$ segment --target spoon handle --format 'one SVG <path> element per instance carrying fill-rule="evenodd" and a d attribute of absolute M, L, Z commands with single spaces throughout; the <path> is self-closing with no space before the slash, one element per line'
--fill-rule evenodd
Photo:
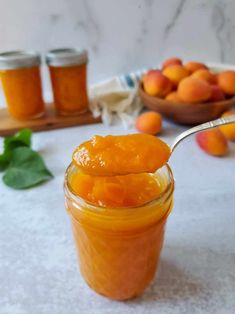
<path fill-rule="evenodd" d="M 235 115 L 231 115 L 231 116 L 224 117 L 211 121 L 204 123 L 189 129 L 177 136 L 171 146 L 171 152 L 173 152 L 177 145 L 184 139 L 192 134 L 208 129 L 217 127 L 223 125 L 233 123 L 235 123 Z"/>

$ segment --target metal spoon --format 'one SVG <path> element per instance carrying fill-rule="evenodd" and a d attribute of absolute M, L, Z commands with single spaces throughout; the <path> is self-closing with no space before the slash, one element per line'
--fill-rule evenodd
<path fill-rule="evenodd" d="M 178 144 L 187 137 L 191 135 L 192 134 L 208 129 L 217 127 L 223 125 L 228 124 L 235 123 L 235 115 L 233 115 L 231 116 L 223 117 L 215 120 L 204 123 L 189 129 L 185 131 L 175 138 L 175 139 L 171 146 L 171 152 L 173 152 Z"/>

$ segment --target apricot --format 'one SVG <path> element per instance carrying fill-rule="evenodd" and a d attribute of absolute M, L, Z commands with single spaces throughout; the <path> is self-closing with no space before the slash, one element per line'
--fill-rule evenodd
<path fill-rule="evenodd" d="M 177 92 L 178 97 L 184 102 L 193 103 L 198 103 L 206 101 L 211 97 L 211 86 L 206 82 L 202 80 L 192 77 L 188 77 L 184 79 L 179 83 L 179 84 Z"/>
<path fill-rule="evenodd" d="M 200 69 L 208 69 L 208 67 L 204 64 L 199 62 L 191 61 L 189 63 L 188 61 L 185 65 L 184 63 L 184 67 L 191 73 L 192 73 Z"/>
<path fill-rule="evenodd" d="M 229 140 L 235 141 L 235 123 L 230 124 L 224 125 L 220 127 L 221 132 L 223 133 L 225 137 Z M 234 115 L 235 117 L 235 110 L 233 110 L 231 111 L 225 112 L 222 116 L 222 117 L 226 117 L 227 116 Z"/>
<path fill-rule="evenodd" d="M 163 70 L 163 74 L 175 85 L 173 86 L 177 86 L 180 81 L 184 78 L 188 76 L 189 76 L 189 71 L 184 67 L 180 65 L 174 65 L 167 67 Z"/>
<path fill-rule="evenodd" d="M 214 73 L 215 79 L 215 84 L 218 85 L 218 81 L 219 73 Z"/>
<path fill-rule="evenodd" d="M 217 128 L 216 129 L 212 129 L 206 130 L 201 132 L 196 135 L 196 140 L 200 148 L 206 152 L 207 154 L 215 156 L 225 156 L 228 150 L 228 144 L 226 139 L 223 133 Z"/>
<path fill-rule="evenodd" d="M 235 71 L 225 71 L 220 73 L 219 72 L 218 79 L 218 85 L 221 87 L 225 94 L 231 95 L 235 95 Z"/>
<path fill-rule="evenodd" d="M 152 96 L 154 96 L 163 97 L 169 93 L 172 88 L 172 84 L 168 78 L 163 75 L 160 71 L 156 70 L 151 70 L 143 76 L 143 86 L 146 93 Z"/>
<path fill-rule="evenodd" d="M 90 140 L 81 144 L 73 153 L 73 163 L 84 173 L 95 176 L 113 176 L 147 172 L 155 172 L 157 169 L 162 167 L 168 161 L 171 152 L 169 146 L 158 138 L 154 136 L 146 134 L 130 134 L 123 136 L 95 136 Z"/>
<path fill-rule="evenodd" d="M 154 75 L 156 72 L 161 73 L 161 71 L 159 70 L 153 69 L 148 70 L 142 77 L 142 79 L 143 85 L 145 81 L 148 76 L 152 74 Z"/>
<path fill-rule="evenodd" d="M 174 65 L 182 65 L 182 60 L 178 58 L 174 57 L 170 58 L 169 58 L 164 61 L 162 65 L 162 69 L 166 69 L 164 68 Z"/>
<path fill-rule="evenodd" d="M 181 101 L 179 97 L 177 92 L 176 91 L 169 93 L 165 98 L 165 100 L 176 103 L 180 103 Z"/>
<path fill-rule="evenodd" d="M 210 100 L 213 102 L 216 101 L 221 101 L 225 99 L 225 96 L 223 90 L 219 87 L 221 86 L 215 85 L 211 85 L 211 87 L 212 91 Z"/>
<path fill-rule="evenodd" d="M 200 69 L 198 70 L 194 72 L 193 71 L 192 77 L 198 78 L 199 79 L 204 80 L 210 84 L 214 84 L 216 83 L 216 79 L 215 75 L 208 70 L 206 69 Z"/>
<path fill-rule="evenodd" d="M 142 114 L 136 119 L 135 126 L 137 130 L 143 133 L 151 134 L 153 135 L 157 134 L 161 131 L 162 125 L 162 117 L 159 113 L 151 111 L 150 112 L 146 112 Z"/>

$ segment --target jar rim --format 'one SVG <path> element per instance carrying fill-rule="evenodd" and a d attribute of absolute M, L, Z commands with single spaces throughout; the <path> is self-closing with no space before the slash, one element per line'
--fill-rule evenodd
<path fill-rule="evenodd" d="M 82 205 L 83 206 L 89 207 L 89 210 L 93 211 L 111 209 L 112 211 L 116 211 L 120 212 L 120 210 L 131 210 L 151 206 L 161 201 L 167 201 L 168 199 L 172 194 L 174 190 L 174 180 L 172 171 L 170 167 L 167 163 L 161 168 L 156 170 L 155 174 L 156 173 L 165 168 L 167 171 L 169 178 L 168 183 L 162 192 L 154 199 L 139 206 L 119 207 L 109 207 L 98 205 L 93 205 L 95 204 L 89 202 L 78 195 L 76 193 L 72 188 L 70 184 L 69 185 L 68 174 L 72 167 L 77 167 L 72 163 L 74 162 L 71 162 L 67 169 L 65 174 L 64 185 L 65 193 L 68 193 L 68 196 L 72 198 L 75 202 Z"/>
<path fill-rule="evenodd" d="M 46 55 L 46 64 L 53 67 L 59 67 L 84 64 L 88 62 L 88 54 L 87 50 L 83 49 L 71 48 L 61 47 L 63 48 L 59 48 L 53 49 L 48 51 Z"/>
<path fill-rule="evenodd" d="M 41 58 L 39 53 L 35 51 L 31 50 L 15 50 L 13 51 L 9 51 L 1 52 L 0 55 L 0 70 L 4 70 L 22 68 L 26 68 L 35 66 L 39 66 L 41 63 Z"/>

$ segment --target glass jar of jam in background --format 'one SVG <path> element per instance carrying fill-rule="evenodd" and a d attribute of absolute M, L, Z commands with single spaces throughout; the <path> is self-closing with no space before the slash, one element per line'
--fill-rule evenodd
<path fill-rule="evenodd" d="M 80 270 L 82 275 L 90 287 L 97 292 L 112 299 L 121 300 L 129 299 L 134 297 L 140 295 L 151 282 L 156 272 L 164 239 L 164 231 L 167 218 L 172 209 L 173 201 L 174 182 L 172 173 L 170 167 L 167 165 L 157 171 L 155 175 L 161 187 L 162 191 L 155 199 L 141 206 L 134 207 L 120 208 L 103 207 L 93 205 L 77 195 L 74 191 L 71 185 L 71 179 L 79 171 L 74 164 L 71 164 L 67 170 L 65 178 L 65 201 L 66 207 L 71 219 L 72 227 L 80 263 Z M 80 187 L 86 189 L 88 186 Z"/>
<path fill-rule="evenodd" d="M 11 51 L 9 52 L 0 53 L 0 76 L 5 97 L 9 112 L 14 119 L 24 120 L 38 118 L 44 114 L 44 104 L 42 94 L 40 67 L 41 62 L 40 55 L 31 51 Z"/>
<path fill-rule="evenodd" d="M 51 50 L 47 53 L 46 58 L 46 62 L 49 68 L 53 92 L 55 106 L 59 114 L 64 115 L 74 115 L 82 113 L 88 110 L 87 78 L 87 68 L 88 56 L 87 51 L 83 50 L 79 50 L 67 48 L 62 49 L 57 49 Z"/>

